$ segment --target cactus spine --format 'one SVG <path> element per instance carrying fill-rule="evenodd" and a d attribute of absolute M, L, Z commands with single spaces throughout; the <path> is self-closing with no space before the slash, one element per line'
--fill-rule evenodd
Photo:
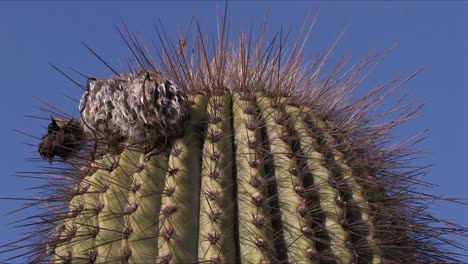
<path fill-rule="evenodd" d="M 197 36 L 196 53 L 188 56 L 184 47 L 161 41 L 164 52 L 159 68 L 152 64 L 136 39 L 129 35 L 127 40 L 141 71 L 117 75 L 100 80 L 90 79 L 80 103 L 80 119 L 61 125 L 54 119 L 40 145 L 40 154 L 49 161 L 60 161 L 72 168 L 59 171 L 68 181 L 68 189 L 57 188 L 48 201 L 60 203 L 61 207 L 47 209 L 52 213 L 42 218 L 45 228 L 29 237 L 39 242 L 30 254 L 31 262 L 74 263 L 371 263 L 426 263 L 455 261 L 453 257 L 437 246 L 444 238 L 447 229 L 437 226 L 438 220 L 428 223 L 424 221 L 429 214 L 410 204 L 418 195 L 405 187 L 421 170 L 405 170 L 406 162 L 397 158 L 413 150 L 403 144 L 390 148 L 383 146 L 386 136 L 395 125 L 404 121 L 418 109 L 418 105 L 395 106 L 380 115 L 369 116 L 369 111 L 375 103 L 399 89 L 400 85 L 391 83 L 374 89 L 363 99 L 355 101 L 346 99 L 347 93 L 362 81 L 362 70 L 376 58 L 367 57 L 352 71 L 343 71 L 341 62 L 326 79 L 320 75 L 331 51 L 310 66 L 302 63 L 301 52 L 309 31 L 298 37 L 287 55 L 283 50 L 284 41 L 273 41 L 266 48 L 261 37 L 251 48 L 251 40 L 242 35 L 237 53 L 228 52 L 224 23 L 213 57 L 209 57 L 202 35 Z M 390 113 L 399 112 L 403 117 L 388 123 L 378 123 Z M 449 231 L 455 235 L 467 234 L 464 228 L 453 228 Z M 70 138 L 80 139 L 79 143 L 70 145 Z"/>

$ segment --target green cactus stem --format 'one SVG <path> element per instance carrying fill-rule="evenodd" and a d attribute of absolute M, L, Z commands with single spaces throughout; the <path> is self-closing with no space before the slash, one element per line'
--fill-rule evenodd
<path fill-rule="evenodd" d="M 380 244 L 377 238 L 387 231 L 375 218 L 377 214 L 362 185 L 373 175 L 355 173 L 348 163 L 346 154 L 340 151 L 338 135 L 333 134 L 334 128 L 330 122 L 317 116 L 311 107 L 294 105 L 287 96 L 278 98 L 257 91 L 208 96 L 204 95 L 190 96 L 192 102 L 188 111 L 190 116 L 183 137 L 173 140 L 169 153 L 159 153 L 125 150 L 120 154 L 102 156 L 96 163 L 95 168 L 78 183 L 81 189 L 73 196 L 59 238 L 48 243 L 53 261 L 71 263 L 86 261 L 94 263 L 118 262 L 127 263 L 238 263 L 381 263 L 398 261 L 384 249 L 390 245 Z M 412 255 L 398 255 L 399 259 L 413 259 Z M 386 195 L 382 189 L 380 196 Z"/>

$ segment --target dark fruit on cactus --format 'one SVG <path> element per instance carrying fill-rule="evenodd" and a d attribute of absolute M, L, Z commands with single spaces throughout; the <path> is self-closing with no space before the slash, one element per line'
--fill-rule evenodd
<path fill-rule="evenodd" d="M 49 162 L 56 156 L 66 159 L 80 151 L 84 140 L 85 140 L 85 135 L 81 123 L 77 120 L 73 119 L 69 120 L 55 119 L 51 116 L 51 123 L 48 125 L 47 134 L 43 135 L 38 151 L 43 158 L 49 160 Z"/>
<path fill-rule="evenodd" d="M 135 38 L 129 35 L 125 40 L 135 57 L 140 70 L 99 80 L 90 78 L 79 104 L 80 119 L 53 119 L 39 146 L 40 156 L 51 162 L 56 155 L 65 167 L 59 172 L 65 182 L 43 201 L 58 205 L 40 216 L 43 229 L 28 238 L 38 242 L 29 253 L 31 262 L 74 263 L 399 263 L 447 263 L 457 260 L 438 245 L 448 242 L 444 234 L 465 235 L 466 229 L 439 227 L 439 222 L 414 202 L 418 198 L 428 198 L 408 187 L 422 171 L 410 167 L 402 157 L 415 154 L 410 145 L 404 143 L 391 147 L 385 145 L 387 135 L 395 125 L 405 121 L 420 108 L 416 103 L 403 106 L 396 105 L 377 115 L 369 112 L 375 104 L 399 89 L 400 84 L 393 82 L 370 91 L 363 99 L 351 100 L 346 95 L 363 80 L 361 70 L 377 59 L 374 55 L 367 57 L 351 71 L 343 70 L 341 61 L 330 75 L 323 78 L 321 72 L 331 51 L 310 65 L 302 64 L 301 51 L 307 34 L 299 36 L 286 55 L 283 40 L 266 45 L 261 37 L 254 43 L 242 34 L 237 52 L 228 52 L 224 25 L 211 57 L 201 33 L 196 38 L 195 53 L 187 53 L 185 45 L 178 46 L 161 39 L 161 65 L 156 68 Z M 395 113 L 401 117 L 387 123 L 382 121 Z"/>

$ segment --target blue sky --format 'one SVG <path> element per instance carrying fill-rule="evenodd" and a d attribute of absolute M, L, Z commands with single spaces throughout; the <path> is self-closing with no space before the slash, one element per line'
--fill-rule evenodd
<path fill-rule="evenodd" d="M 431 137 L 418 146 L 431 155 L 420 163 L 434 166 L 425 179 L 439 186 L 427 191 L 437 195 L 468 197 L 468 154 L 468 118 L 468 82 L 466 75 L 468 68 L 468 3 L 443 1 L 375 2 L 286 2 L 276 1 L 248 2 L 230 2 L 229 9 L 230 28 L 234 35 L 243 25 L 259 25 L 269 9 L 268 34 L 293 26 L 293 33 L 298 31 L 309 10 L 319 13 L 319 19 L 305 51 L 306 58 L 311 58 L 328 47 L 347 25 L 348 29 L 332 56 L 332 61 L 337 60 L 347 51 L 355 62 L 374 48 L 385 50 L 398 43 L 397 47 L 391 55 L 362 86 L 364 91 L 404 73 L 409 74 L 423 66 L 425 70 L 405 86 L 411 92 L 410 99 L 422 99 L 426 105 L 419 118 L 410 124 L 405 125 L 396 133 L 395 138 L 401 138 L 429 128 Z M 42 105 L 34 97 L 43 99 L 68 112 L 77 114 L 77 104 L 64 96 L 79 98 L 81 91 L 49 66 L 49 62 L 63 68 L 72 67 L 97 78 L 107 77 L 111 72 L 80 44 L 85 41 L 112 65 L 121 71 L 130 55 L 113 26 L 120 26 L 122 18 L 131 31 L 138 33 L 148 41 L 157 37 L 153 26 L 160 19 L 168 32 L 176 32 L 178 28 L 185 29 L 192 16 L 198 17 L 203 28 L 215 33 L 216 7 L 222 7 L 221 3 L 211 2 L 83 2 L 0 2 L 0 76 L 1 80 L 0 113 L 3 123 L 0 128 L 0 138 L 3 152 L 0 156 L 0 197 L 33 197 L 38 194 L 36 190 L 29 191 L 24 189 L 38 185 L 37 181 L 12 176 L 17 171 L 35 171 L 40 164 L 24 160 L 38 157 L 36 149 L 22 143 L 38 143 L 15 132 L 14 128 L 38 136 L 42 135 L 44 122 L 24 117 L 26 115 L 45 115 L 33 107 Z M 20 230 L 15 230 L 7 223 L 33 213 L 29 211 L 11 216 L 3 215 L 18 207 L 15 201 L 0 201 L 0 245 L 18 237 Z M 468 211 L 466 207 L 443 203 L 433 205 L 432 210 L 437 215 L 464 226 L 468 226 Z M 468 240 L 464 244 L 468 249 Z"/>

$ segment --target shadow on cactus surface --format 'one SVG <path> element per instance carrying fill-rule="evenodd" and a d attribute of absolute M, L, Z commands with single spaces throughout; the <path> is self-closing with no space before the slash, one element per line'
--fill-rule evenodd
<path fill-rule="evenodd" d="M 427 170 L 412 163 L 422 154 L 414 146 L 426 136 L 421 133 L 395 144 L 390 144 L 389 136 L 398 125 L 411 119 L 423 106 L 418 102 L 405 103 L 405 95 L 399 95 L 404 84 L 417 74 L 395 79 L 373 89 L 359 99 L 352 99 L 353 92 L 388 54 L 371 53 L 355 65 L 348 65 L 346 55 L 329 70 L 328 60 L 338 39 L 331 48 L 311 61 L 303 56 L 302 51 L 315 22 L 312 16 L 307 18 L 296 38 L 282 30 L 271 39 L 264 39 L 267 21 L 256 31 L 247 29 L 234 43 L 230 39 L 226 12 L 220 19 L 216 37 L 207 37 L 196 21 L 175 41 L 171 41 L 162 27 L 156 27 L 158 38 L 152 51 L 124 26 L 119 32 L 132 54 L 127 73 L 119 73 L 94 51 L 89 50 L 115 73 L 111 77 L 98 80 L 89 76 L 86 84 L 75 83 L 84 91 L 79 103 L 80 118 L 73 118 L 49 104 L 42 110 L 51 117 L 48 128 L 37 141 L 39 154 L 46 164 L 35 176 L 47 182 L 40 188 L 41 199 L 30 199 L 24 208 L 39 207 L 40 213 L 18 223 L 29 231 L 23 238 L 2 247 L 2 252 L 18 251 L 18 258 L 27 257 L 31 263 L 438 263 L 460 262 L 450 248 L 459 247 L 456 237 L 466 237 L 467 229 L 433 217 L 426 209 L 427 205 L 438 200 L 460 201 L 420 193 L 416 187 L 426 184 L 419 179 Z"/>

